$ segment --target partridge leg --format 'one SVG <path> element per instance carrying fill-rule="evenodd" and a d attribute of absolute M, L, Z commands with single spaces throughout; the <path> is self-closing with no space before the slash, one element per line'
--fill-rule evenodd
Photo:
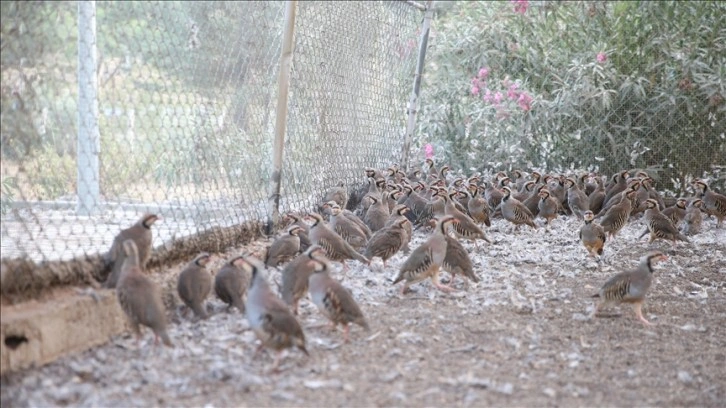
<path fill-rule="evenodd" d="M 642 314 L 642 302 L 638 302 L 633 304 L 633 308 L 635 312 L 637 317 L 644 325 L 648 326 L 652 326 L 654 325 L 647 320 L 646 320 Z"/>
<path fill-rule="evenodd" d="M 447 293 L 454 291 L 454 289 L 448 286 L 441 284 L 438 280 L 438 278 L 434 278 L 436 279 L 432 279 L 432 282 L 435 287 L 440 290 Z"/>
<path fill-rule="evenodd" d="M 271 369 L 272 372 L 279 372 L 279 366 L 281 359 L 283 351 L 281 350 L 279 351 L 278 351 L 275 357 L 272 368 Z"/>
<path fill-rule="evenodd" d="M 346 324 L 344 330 L 344 341 L 345 343 L 349 343 L 349 336 L 350 324 Z"/>

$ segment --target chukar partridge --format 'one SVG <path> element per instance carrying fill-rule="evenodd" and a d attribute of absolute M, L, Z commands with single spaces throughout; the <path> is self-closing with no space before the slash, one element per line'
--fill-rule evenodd
<path fill-rule="evenodd" d="M 571 178 L 566 178 L 567 194 L 567 199 L 568 205 L 573 214 L 574 214 L 580 219 L 584 219 L 584 212 L 589 210 L 590 205 L 588 196 L 579 188 L 575 179 Z"/>
<path fill-rule="evenodd" d="M 466 250 L 457 239 L 452 237 L 447 233 L 445 237 L 447 245 L 446 253 L 441 268 L 452 276 L 447 286 L 451 287 L 457 274 L 471 280 L 476 283 L 480 281 L 479 277 L 474 273 L 473 264 Z M 435 225 L 439 221 L 437 219 L 429 221 Z"/>
<path fill-rule="evenodd" d="M 627 221 L 631 210 L 631 203 L 630 199 L 635 195 L 635 191 L 631 190 L 630 189 L 620 203 L 615 205 L 606 212 L 600 224 L 606 233 L 608 233 L 611 240 L 616 236 L 619 231 L 623 228 Z"/>
<path fill-rule="evenodd" d="M 367 265 L 371 262 L 352 247 L 338 234 L 327 226 L 324 222 L 322 216 L 316 213 L 311 213 L 310 216 L 315 221 L 311 227 L 310 238 L 312 243 L 320 246 L 326 251 L 326 255 L 329 259 L 343 263 L 345 269 L 349 269 L 344 261 L 348 259 L 355 259 Z"/>
<path fill-rule="evenodd" d="M 236 256 L 226 262 L 215 275 L 214 284 L 215 293 L 222 301 L 228 305 L 228 310 L 232 307 L 236 307 L 240 312 L 245 313 L 245 302 L 247 290 L 250 282 L 250 276 L 246 274 L 240 266 L 244 261 L 244 256 Z"/>
<path fill-rule="evenodd" d="M 584 225 L 580 228 L 579 237 L 582 243 L 587 250 L 589 254 L 593 256 L 593 257 L 602 256 L 604 245 L 606 241 L 606 233 L 602 226 L 594 222 L 594 215 L 592 211 L 589 210 L 584 212 Z"/>
<path fill-rule="evenodd" d="M 593 176 L 593 178 L 596 183 L 596 188 L 589 196 L 590 205 L 589 209 L 595 214 L 599 213 L 603 206 L 603 202 L 605 197 L 605 191 L 603 182 L 601 176 Z"/>
<path fill-rule="evenodd" d="M 185 305 L 193 311 L 197 318 L 206 319 L 208 314 L 204 303 L 212 288 L 212 277 L 206 266 L 210 259 L 210 255 L 206 252 L 202 252 L 195 257 L 181 272 L 178 278 L 177 287 L 178 295 Z"/>
<path fill-rule="evenodd" d="M 346 208 L 348 200 L 348 193 L 344 184 L 341 180 L 338 185 L 328 190 L 325 195 L 323 199 L 322 203 L 326 203 L 330 201 L 334 201 L 342 208 Z"/>
<path fill-rule="evenodd" d="M 275 295 L 270 288 L 265 276 L 264 265 L 254 257 L 245 257 L 244 262 L 240 263 L 241 268 L 252 277 L 245 306 L 246 317 L 252 329 L 261 343 L 257 350 L 258 352 L 264 348 L 268 348 L 277 351 L 277 355 L 273 364 L 273 371 L 278 368 L 283 349 L 296 347 L 307 355 L 304 333 L 300 325 L 283 301 Z"/>
<path fill-rule="evenodd" d="M 309 237 L 309 233 L 310 229 L 309 225 L 304 222 L 301 218 L 294 214 L 289 213 L 285 216 L 287 220 L 292 220 L 292 224 L 289 225 L 288 228 L 293 225 L 298 225 L 301 229 L 297 234 L 300 241 L 300 251 L 305 251 L 311 244 Z"/>
<path fill-rule="evenodd" d="M 275 240 L 267 250 L 265 262 L 266 266 L 271 267 L 276 267 L 281 264 L 289 261 L 297 255 L 300 251 L 300 239 L 299 235 L 302 231 L 301 227 L 297 225 L 293 225 L 288 228 L 286 232 Z"/>
<path fill-rule="evenodd" d="M 527 199 L 522 202 L 530 211 L 536 219 L 539 215 L 539 203 L 541 199 L 540 194 L 542 190 L 546 189 L 546 187 L 543 183 L 534 187 L 533 193 Z"/>
<path fill-rule="evenodd" d="M 721 227 L 723 221 L 726 216 L 726 196 L 717 193 L 710 189 L 707 183 L 702 180 L 696 180 L 694 183 L 698 191 L 698 196 L 702 201 L 702 208 L 707 214 L 715 216 L 717 219 L 717 228 Z"/>
<path fill-rule="evenodd" d="M 656 239 L 672 240 L 674 248 L 677 240 L 686 242 L 690 242 L 687 237 L 680 233 L 668 217 L 662 214 L 658 208 L 658 202 L 654 199 L 648 199 L 645 203 L 646 207 L 645 216 L 645 220 L 648 230 L 641 235 L 642 238 L 649 230 L 650 234 L 649 242 L 652 242 Z"/>
<path fill-rule="evenodd" d="M 445 204 L 445 215 L 449 215 L 455 218 L 458 221 L 451 226 L 456 236 L 473 241 L 478 248 L 477 239 L 483 239 L 489 243 L 493 243 L 485 234 L 483 230 L 466 214 L 462 212 L 454 206 L 453 196 L 457 194 L 455 191 L 447 194 L 445 193 L 442 194 Z"/>
<path fill-rule="evenodd" d="M 701 212 L 702 200 L 700 199 L 693 199 L 687 208 L 686 213 L 681 225 L 681 231 L 684 235 L 688 236 L 697 235 L 700 231 L 703 217 Z"/>
<path fill-rule="evenodd" d="M 384 228 L 389 227 L 404 218 L 410 222 L 402 224 L 406 235 L 402 238 L 404 238 L 404 242 L 401 250 L 407 255 L 410 251 L 409 244 L 412 238 L 413 232 L 413 228 L 412 223 L 415 217 L 409 208 L 402 204 L 398 204 L 393 210 L 391 214 L 388 219 Z"/>
<path fill-rule="evenodd" d="M 537 226 L 534 222 L 534 216 L 522 202 L 511 197 L 511 191 L 509 187 L 503 187 L 503 195 L 501 205 L 502 216 L 507 220 L 515 225 L 517 229 L 521 224 L 525 224 L 537 230 Z"/>
<path fill-rule="evenodd" d="M 386 261 L 398 252 L 409 239 L 408 233 L 405 229 L 405 225 L 410 224 L 409 220 L 404 217 L 399 219 L 394 223 L 377 231 L 371 238 L 368 243 L 364 255 L 365 257 L 372 260 L 375 257 L 379 257 L 382 259 L 384 268 L 386 267 Z"/>
<path fill-rule="evenodd" d="M 299 301 L 308 293 L 308 279 L 315 269 L 315 264 L 313 261 L 314 255 L 325 255 L 325 250 L 321 247 L 317 245 L 312 245 L 306 252 L 300 255 L 295 258 L 283 268 L 281 280 L 280 293 L 283 300 L 287 305 L 291 307 L 294 314 L 298 315 L 298 307 Z"/>
<path fill-rule="evenodd" d="M 483 224 L 489 227 L 491 226 L 490 211 L 487 201 L 482 197 L 483 189 L 481 189 L 475 185 L 470 185 L 469 190 L 471 195 L 467 207 L 469 213 L 473 220 L 479 224 Z"/>
<path fill-rule="evenodd" d="M 121 307 L 128 319 L 136 336 L 138 342 L 141 336 L 141 325 L 148 327 L 155 333 L 155 344 L 159 343 L 160 338 L 166 346 L 173 347 L 172 343 L 168 335 L 166 314 L 159 287 L 144 274 L 139 261 L 138 250 L 133 239 L 127 239 L 121 244 L 124 255 L 124 260 L 116 287 L 116 294 Z"/>
<path fill-rule="evenodd" d="M 637 318 L 644 324 L 649 326 L 653 325 L 643 317 L 641 308 L 647 293 L 652 283 L 653 265 L 658 261 L 667 259 L 666 255 L 660 252 L 651 252 L 641 258 L 639 266 L 635 269 L 626 271 L 616 275 L 609 279 L 593 297 L 603 299 L 597 306 L 594 313 L 596 315 L 600 312 L 602 308 L 611 303 L 631 303 Z"/>
<path fill-rule="evenodd" d="M 374 233 L 384 227 L 387 219 L 390 214 L 388 203 L 388 192 L 383 191 L 380 195 L 380 197 L 376 197 L 371 195 L 368 196 L 372 202 L 365 214 L 364 221 L 369 228 Z"/>
<path fill-rule="evenodd" d="M 334 231 L 348 243 L 352 247 L 357 249 L 365 247 L 368 238 L 364 230 L 350 217 L 343 215 L 341 208 L 335 203 L 332 202 L 325 205 L 330 211 L 330 221 L 328 225 L 329 228 Z M 354 214 L 353 217 L 358 218 Z"/>
<path fill-rule="evenodd" d="M 678 198 L 673 206 L 666 208 L 662 211 L 662 214 L 670 219 L 674 226 L 677 228 L 679 227 L 681 222 L 686 214 L 687 201 L 683 198 Z"/>
<path fill-rule="evenodd" d="M 443 216 L 439 220 L 432 235 L 426 241 L 416 248 L 406 260 L 401 267 L 398 275 L 393 283 L 394 285 L 405 280 L 401 293 L 405 293 L 410 285 L 424 280 L 430 278 L 434 286 L 439 289 L 447 292 L 452 290 L 439 282 L 439 271 L 446 255 L 446 236 L 450 225 L 458 222 L 453 216 Z"/>
<path fill-rule="evenodd" d="M 344 326 L 344 340 L 347 344 L 349 340 L 349 332 L 351 323 L 359 325 L 366 330 L 370 330 L 369 326 L 360 308 L 354 299 L 351 293 L 336 280 L 329 275 L 330 265 L 325 257 L 320 255 L 314 255 L 315 270 L 309 277 L 309 292 L 313 302 L 324 316 L 329 319 L 334 327 L 339 324 Z"/>
<path fill-rule="evenodd" d="M 613 197 L 624 191 L 628 187 L 627 180 L 630 174 L 626 171 L 622 171 L 616 175 L 615 175 L 613 179 L 615 182 L 610 188 L 606 188 L 606 193 L 603 201 L 605 208 L 609 200 Z"/>
<path fill-rule="evenodd" d="M 558 216 L 558 211 L 560 206 L 556 198 L 551 195 L 548 189 L 542 188 L 538 194 L 540 198 L 538 205 L 538 216 L 544 218 L 546 225 L 550 224 L 552 220 L 556 219 Z"/>
<path fill-rule="evenodd" d="M 124 259 L 123 243 L 127 240 L 132 240 L 135 244 L 137 248 L 139 260 L 139 267 L 144 270 L 151 255 L 152 247 L 152 235 L 151 226 L 157 221 L 161 220 L 160 216 L 153 214 L 144 214 L 134 225 L 121 231 L 115 238 L 109 251 L 104 256 L 104 262 L 107 267 L 111 267 L 111 272 L 104 283 L 102 287 L 111 288 L 115 288 L 119 278 Z"/>

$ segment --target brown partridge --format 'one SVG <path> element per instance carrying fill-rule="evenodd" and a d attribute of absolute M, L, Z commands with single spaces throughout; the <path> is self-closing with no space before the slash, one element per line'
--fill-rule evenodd
<path fill-rule="evenodd" d="M 309 292 L 313 302 L 324 316 L 329 319 L 334 327 L 339 324 L 344 326 L 344 341 L 347 343 L 349 339 L 350 324 L 357 324 L 366 330 L 370 330 L 369 326 L 359 306 L 353 298 L 351 293 L 336 280 L 329 275 L 330 265 L 327 259 L 321 255 L 315 255 L 315 272 L 310 275 L 309 280 Z"/>
<path fill-rule="evenodd" d="M 696 180 L 694 183 L 698 191 L 698 196 L 702 201 L 702 208 L 707 214 L 715 216 L 717 219 L 717 228 L 721 227 L 723 221 L 726 216 L 726 196 L 717 193 L 710 189 L 707 183 L 702 180 Z"/>
<path fill-rule="evenodd" d="M 695 235 L 700 232 L 703 216 L 701 211 L 702 201 L 701 199 L 693 199 L 687 208 L 686 213 L 681 225 L 681 231 L 684 235 L 689 236 Z"/>
<path fill-rule="evenodd" d="M 623 272 L 614 276 L 606 282 L 601 288 L 598 293 L 592 296 L 594 298 L 601 298 L 602 300 L 596 307 L 594 314 L 597 315 L 603 307 L 611 303 L 631 303 L 637 318 L 644 324 L 649 326 L 653 325 L 643 317 L 641 308 L 647 293 L 652 283 L 653 265 L 658 261 L 667 259 L 666 255 L 660 252 L 652 252 L 642 257 L 639 265 L 636 269 Z"/>
<path fill-rule="evenodd" d="M 525 224 L 537 230 L 537 226 L 534 222 L 534 216 L 522 202 L 511 197 L 511 191 L 509 187 L 503 187 L 503 195 L 501 205 L 502 216 L 507 220 L 512 223 L 518 228 L 520 224 Z"/>
<path fill-rule="evenodd" d="M 285 233 L 275 240 L 267 250 L 265 262 L 266 266 L 271 267 L 276 267 L 281 264 L 288 262 L 300 252 L 300 239 L 299 235 L 302 229 L 299 225 L 291 225 Z"/>
<path fill-rule="evenodd" d="M 410 285 L 424 280 L 430 278 L 434 286 L 439 289 L 447 292 L 452 290 L 451 288 L 441 284 L 439 281 L 439 271 L 445 258 L 447 245 L 446 236 L 450 225 L 458 222 L 454 217 L 446 215 L 440 218 L 435 228 L 434 232 L 426 241 L 416 248 L 406 260 L 401 267 L 398 275 L 393 283 L 394 285 L 405 280 L 401 293 L 405 293 Z"/>
<path fill-rule="evenodd" d="M 282 298 L 285 303 L 292 308 L 293 313 L 297 316 L 299 301 L 308 293 L 308 278 L 314 272 L 315 264 L 313 261 L 314 255 L 325 255 L 325 250 L 321 247 L 317 245 L 312 245 L 306 252 L 300 255 L 295 258 L 283 268 L 281 281 L 280 292 Z"/>
<path fill-rule="evenodd" d="M 268 348 L 278 352 L 272 368 L 274 370 L 278 369 L 282 351 L 288 348 L 296 347 L 303 352 L 308 355 L 305 345 L 305 338 L 302 328 L 283 301 L 275 295 L 270 288 L 265 276 L 264 265 L 254 257 L 245 257 L 240 266 L 245 272 L 251 275 L 251 281 L 245 306 L 246 317 L 252 329 L 261 343 L 257 350 L 258 352 L 264 348 Z"/>
<path fill-rule="evenodd" d="M 107 267 L 111 267 L 111 272 L 108 277 L 103 286 L 107 288 L 115 288 L 119 278 L 121 268 L 123 264 L 124 257 L 123 242 L 129 239 L 133 240 L 136 245 L 138 252 L 140 269 L 144 270 L 151 255 L 152 248 L 152 235 L 151 226 L 157 221 L 161 220 L 160 216 L 153 214 L 145 214 L 132 226 L 123 230 L 116 236 L 108 253 L 104 255 L 104 262 Z"/>
<path fill-rule="evenodd" d="M 138 341 L 142 335 L 140 325 L 148 327 L 155 333 L 155 344 L 158 344 L 160 338 L 166 346 L 173 347 L 172 343 L 167 333 L 167 323 L 166 314 L 159 287 L 144 274 L 140 265 L 136 244 L 131 238 L 122 243 L 122 249 L 124 253 L 124 260 L 116 287 L 117 298 L 130 323 Z"/>
<path fill-rule="evenodd" d="M 326 252 L 326 256 L 330 259 L 334 261 L 342 262 L 345 268 L 348 268 L 344 261 L 348 259 L 352 259 L 357 260 L 365 264 L 369 264 L 371 262 L 352 247 L 337 233 L 324 224 L 323 217 L 316 213 L 311 213 L 310 216 L 315 221 L 311 227 L 310 237 L 312 243 L 321 246 Z"/>
<path fill-rule="evenodd" d="M 689 242 L 688 238 L 681 234 L 668 217 L 662 214 L 658 208 L 658 202 L 654 199 L 649 199 L 645 201 L 646 209 L 644 218 L 648 228 L 648 230 L 641 235 L 641 239 L 649 230 L 650 234 L 649 242 L 652 242 L 656 239 L 672 240 L 674 249 L 677 240 Z"/>
<path fill-rule="evenodd" d="M 593 212 L 588 210 L 584 214 L 584 224 L 580 230 L 579 236 L 582 243 L 585 247 L 590 255 L 594 257 L 598 256 L 602 256 L 604 245 L 606 241 L 606 234 L 602 226 L 594 222 L 594 216 Z"/>
<path fill-rule="evenodd" d="M 382 258 L 384 269 L 386 266 L 386 261 L 398 252 L 408 240 L 409 236 L 405 229 L 405 225 L 410 224 L 409 220 L 403 217 L 391 225 L 381 229 L 374 234 L 369 241 L 364 254 L 366 258 L 371 259 L 378 257 Z"/>
<path fill-rule="evenodd" d="M 244 256 L 236 256 L 225 263 L 215 276 L 214 288 L 217 295 L 222 301 L 228 305 L 228 309 L 235 306 L 240 312 L 245 313 L 245 302 L 247 290 L 251 277 L 244 272 L 239 266 L 244 262 Z"/>
<path fill-rule="evenodd" d="M 197 318 L 206 319 L 208 316 L 204 303 L 212 288 L 212 275 L 206 270 L 206 266 L 210 259 L 210 255 L 204 251 L 198 255 L 183 269 L 178 278 L 177 290 L 180 298 L 185 304 L 189 308 L 193 311 Z"/>

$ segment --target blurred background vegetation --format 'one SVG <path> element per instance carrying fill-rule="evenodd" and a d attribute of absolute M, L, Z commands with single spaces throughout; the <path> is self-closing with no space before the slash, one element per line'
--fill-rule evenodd
<path fill-rule="evenodd" d="M 437 159 L 468 170 L 535 168 L 555 171 L 573 168 L 597 170 L 607 174 L 622 168 L 649 168 L 663 187 L 679 191 L 687 178 L 709 175 L 717 180 L 715 186 L 723 191 L 726 178 L 726 103 L 726 3 L 718 1 L 572 1 L 517 1 L 495 2 L 440 2 L 426 59 L 421 111 L 418 117 L 417 146 L 432 143 Z"/>

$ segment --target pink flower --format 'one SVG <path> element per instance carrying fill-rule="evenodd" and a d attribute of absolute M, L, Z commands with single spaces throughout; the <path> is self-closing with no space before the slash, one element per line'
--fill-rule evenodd
<path fill-rule="evenodd" d="M 513 83 L 515 84 L 510 85 L 508 90 L 507 93 L 508 98 L 512 99 L 513 100 L 517 100 L 519 97 L 520 93 L 518 90 L 519 86 L 517 83 Z"/>
<path fill-rule="evenodd" d="M 606 62 L 608 58 L 607 56 L 608 55 L 603 52 L 599 52 L 596 57 L 597 62 L 602 64 L 602 63 Z"/>
<path fill-rule="evenodd" d="M 483 96 L 483 100 L 488 103 L 491 103 L 493 100 L 493 98 L 489 89 L 488 88 Z"/>
<path fill-rule="evenodd" d="M 472 95 L 478 95 L 480 90 L 479 91 L 479 87 L 475 85 L 472 85 L 471 90 Z"/>
<path fill-rule="evenodd" d="M 479 70 L 478 74 L 478 78 L 481 79 L 486 79 L 489 73 L 489 69 L 487 67 L 483 67 Z"/>
<path fill-rule="evenodd" d="M 494 103 L 495 105 L 499 105 L 501 103 L 503 96 L 501 92 L 496 92 L 494 96 Z"/>
<path fill-rule="evenodd" d="M 424 146 L 425 156 L 427 159 L 431 159 L 433 156 L 434 150 L 432 145 L 428 143 Z"/>
<path fill-rule="evenodd" d="M 532 99 L 527 93 L 521 93 L 519 97 L 517 102 L 520 108 L 524 110 L 524 111 L 528 111 L 531 109 L 531 105 Z"/>
<path fill-rule="evenodd" d="M 528 0 L 511 0 L 514 4 L 515 2 L 514 11 L 516 13 L 525 14 L 528 8 Z"/>

